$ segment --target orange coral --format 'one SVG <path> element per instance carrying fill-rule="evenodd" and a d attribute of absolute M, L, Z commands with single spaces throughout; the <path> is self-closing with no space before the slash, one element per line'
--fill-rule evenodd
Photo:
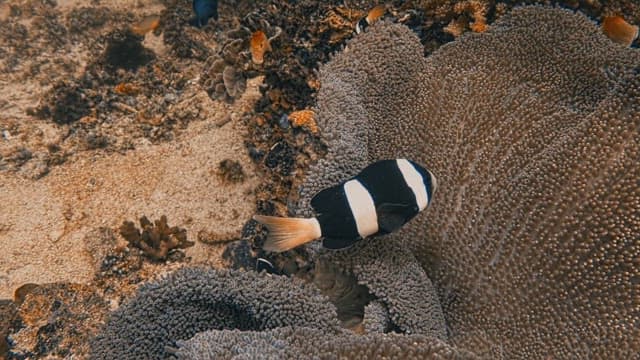
<path fill-rule="evenodd" d="M 331 34 L 328 42 L 331 44 L 339 43 L 352 34 L 355 25 L 361 18 L 365 16 L 365 13 L 359 10 L 352 9 L 342 6 L 338 6 L 338 7 L 328 10 L 327 15 L 321 22 L 321 32 L 330 32 Z"/>
<path fill-rule="evenodd" d="M 628 23 L 620 16 L 608 16 L 604 18 L 601 27 L 603 33 L 613 41 L 625 46 L 630 46 L 638 36 L 639 31 L 639 27 Z"/>
<path fill-rule="evenodd" d="M 271 47 L 268 39 L 265 33 L 261 30 L 257 30 L 252 34 L 250 42 L 250 49 L 252 57 L 252 61 L 256 64 L 262 64 L 264 61 L 264 56 L 267 51 L 271 51 Z"/>
<path fill-rule="evenodd" d="M 134 95 L 138 93 L 139 93 L 140 89 L 137 85 L 131 83 L 127 83 L 123 82 L 118 84 L 114 87 L 114 91 L 119 94 L 124 95 Z"/>
<path fill-rule="evenodd" d="M 160 16 L 156 15 L 151 15 L 145 17 L 141 20 L 135 23 L 130 26 L 130 30 L 137 35 L 144 36 L 145 34 L 154 30 L 159 26 L 160 22 Z"/>
<path fill-rule="evenodd" d="M 468 27 L 474 32 L 483 32 L 487 30 L 488 26 L 486 23 L 486 19 L 487 9 L 486 4 L 478 0 L 468 0 L 455 4 L 453 9 L 456 14 L 464 15 L 467 12 L 474 21 L 468 24 Z M 466 27 L 468 20 L 464 17 L 452 20 L 444 29 L 445 31 L 451 34 L 455 37 L 457 37 L 463 33 Z"/>
<path fill-rule="evenodd" d="M 307 129 L 313 133 L 317 134 L 319 130 L 316 123 L 315 118 L 315 113 L 311 110 L 305 109 L 307 110 L 303 110 L 295 111 L 289 114 L 289 119 L 291 123 L 294 127 L 302 127 Z"/>

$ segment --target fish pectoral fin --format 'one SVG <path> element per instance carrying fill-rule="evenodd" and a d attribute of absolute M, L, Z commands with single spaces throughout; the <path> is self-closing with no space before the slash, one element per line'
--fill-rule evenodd
<path fill-rule="evenodd" d="M 378 215 L 378 222 L 379 228 L 382 233 L 390 233 L 397 230 L 404 225 L 412 212 L 416 212 L 411 205 L 397 204 L 386 203 L 378 206 L 376 210 Z"/>

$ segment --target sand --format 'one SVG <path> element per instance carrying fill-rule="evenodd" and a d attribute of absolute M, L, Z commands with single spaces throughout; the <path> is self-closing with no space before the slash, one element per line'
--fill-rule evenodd
<path fill-rule="evenodd" d="M 193 92 L 198 101 L 208 102 L 206 120 L 193 123 L 174 141 L 157 145 L 149 145 L 124 154 L 108 154 L 93 152 L 80 153 L 79 158 L 51 169 L 49 174 L 38 180 L 29 179 L 18 173 L 2 173 L 0 177 L 0 242 L 3 254 L 0 258 L 0 298 L 12 298 L 13 290 L 25 283 L 71 282 L 86 283 L 92 279 L 95 272 L 91 255 L 85 244 L 87 235 L 99 227 L 117 228 L 124 220 L 136 221 L 143 214 L 152 220 L 167 214 L 169 225 L 185 227 L 189 240 L 195 240 L 197 233 L 202 230 L 230 239 L 239 237 L 242 226 L 253 214 L 255 203 L 253 191 L 259 182 L 242 141 L 246 131 L 239 114 L 250 111 L 259 94 L 257 86 L 262 80 L 258 78 L 249 82 L 246 94 L 232 106 L 209 100 L 205 92 Z M 240 161 L 247 176 L 245 181 L 239 184 L 225 183 L 216 173 L 219 162 L 225 159 Z M 192 257 L 192 263 L 206 262 L 216 264 L 219 249 L 198 242 L 194 247 L 186 249 L 186 255 Z"/>

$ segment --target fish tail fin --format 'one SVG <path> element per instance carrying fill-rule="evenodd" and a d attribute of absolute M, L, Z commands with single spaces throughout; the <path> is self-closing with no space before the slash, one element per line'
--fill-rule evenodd
<path fill-rule="evenodd" d="M 267 251 L 278 252 L 286 251 L 298 246 L 312 241 L 321 237 L 321 232 L 319 222 L 314 218 L 301 218 L 279 217 L 259 215 L 255 215 L 253 219 L 265 225 L 269 231 L 263 249 Z"/>

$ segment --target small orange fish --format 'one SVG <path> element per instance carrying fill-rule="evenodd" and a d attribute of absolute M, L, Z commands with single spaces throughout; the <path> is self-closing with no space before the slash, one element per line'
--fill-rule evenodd
<path fill-rule="evenodd" d="M 137 35 L 142 36 L 154 30 L 159 26 L 160 22 L 160 16 L 155 15 L 151 15 L 145 17 L 140 21 L 131 25 L 130 30 Z"/>
<path fill-rule="evenodd" d="M 250 49 L 252 57 L 252 61 L 256 64 L 262 64 L 264 61 L 264 56 L 267 51 L 271 51 L 271 47 L 268 39 L 265 33 L 260 30 L 256 30 L 252 35 L 250 43 Z"/>
<path fill-rule="evenodd" d="M 378 5 L 369 11 L 366 17 L 362 18 L 356 25 L 356 33 L 358 34 L 362 32 L 365 28 L 372 24 L 385 14 L 387 8 L 383 5 Z"/>
<path fill-rule="evenodd" d="M 608 16 L 604 18 L 601 26 L 603 33 L 613 41 L 625 46 L 630 46 L 638 36 L 639 32 L 639 27 L 628 23 L 620 16 Z"/>

